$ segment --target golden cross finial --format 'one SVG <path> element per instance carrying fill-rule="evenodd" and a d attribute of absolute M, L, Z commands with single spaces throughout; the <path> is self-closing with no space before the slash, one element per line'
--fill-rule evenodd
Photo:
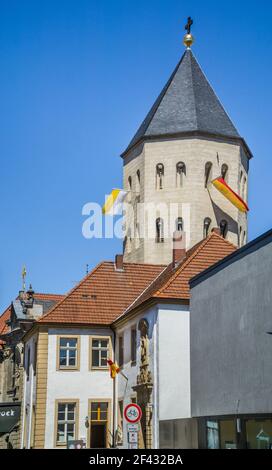
<path fill-rule="evenodd" d="M 187 32 L 184 37 L 184 45 L 188 48 L 186 49 L 190 49 L 192 44 L 193 44 L 194 40 L 194 38 L 192 34 L 191 33 L 191 28 L 193 24 L 193 21 L 191 17 L 188 17 L 187 24 L 185 25 L 185 29 Z"/>

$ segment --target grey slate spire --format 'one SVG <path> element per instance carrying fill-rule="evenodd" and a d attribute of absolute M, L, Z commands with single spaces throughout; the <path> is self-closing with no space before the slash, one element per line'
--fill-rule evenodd
<path fill-rule="evenodd" d="M 211 87 L 194 56 L 191 50 L 187 49 L 164 88 L 131 141 L 125 153 L 136 144 L 143 139 L 154 138 L 161 136 L 171 136 L 183 134 L 195 134 L 200 133 L 229 138 L 242 139 Z"/>

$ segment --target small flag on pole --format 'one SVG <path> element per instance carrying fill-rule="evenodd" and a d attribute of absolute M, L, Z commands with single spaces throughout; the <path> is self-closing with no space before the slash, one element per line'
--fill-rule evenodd
<path fill-rule="evenodd" d="M 231 189 L 222 177 L 218 177 L 211 182 L 214 187 L 222 194 L 237 208 L 242 212 L 246 212 L 250 210 L 249 209 L 245 201 L 236 193 Z"/>
<path fill-rule="evenodd" d="M 108 359 L 107 362 L 110 368 L 110 374 L 112 379 L 114 379 L 116 376 L 120 371 L 120 369 L 117 364 L 112 361 L 113 360 Z"/>
<path fill-rule="evenodd" d="M 119 189 L 113 189 L 110 195 L 108 196 L 102 209 L 102 213 L 105 215 L 115 215 L 119 213 L 120 213 L 120 206 L 124 201 L 128 193 L 129 192 Z"/>

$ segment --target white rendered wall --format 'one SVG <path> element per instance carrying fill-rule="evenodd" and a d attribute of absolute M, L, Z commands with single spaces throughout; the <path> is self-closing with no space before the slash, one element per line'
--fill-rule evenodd
<path fill-rule="evenodd" d="M 162 420 L 189 418 L 191 414 L 190 405 L 190 342 L 189 315 L 188 306 L 179 305 L 159 306 L 159 339 L 158 344 L 159 366 L 159 419 Z"/>
<path fill-rule="evenodd" d="M 89 342 L 90 335 L 107 336 L 112 336 L 112 331 L 109 329 L 70 329 L 49 329 L 48 340 L 48 368 L 47 391 L 46 416 L 45 448 L 54 448 L 55 400 L 60 399 L 79 399 L 79 427 L 78 438 L 84 438 L 87 442 L 87 448 L 89 445 L 87 438 L 87 429 L 85 426 L 85 420 L 88 415 L 88 399 L 107 399 L 112 400 L 113 394 L 113 382 L 111 378 L 108 369 L 104 370 L 93 371 L 89 370 Z M 80 369 L 76 371 L 58 371 L 56 365 L 57 335 L 80 335 Z"/>
<path fill-rule="evenodd" d="M 124 407 L 131 402 L 131 398 L 137 394 L 132 390 L 137 382 L 137 376 L 139 372 L 140 358 L 140 334 L 137 329 L 137 358 L 136 365 L 132 365 L 130 359 L 130 332 L 132 327 L 138 324 L 141 318 L 147 319 L 149 323 L 149 352 L 150 368 L 154 384 L 152 397 L 153 409 L 153 448 L 159 448 L 159 421 L 166 420 L 190 418 L 191 414 L 190 409 L 190 348 L 189 325 L 189 315 L 188 306 L 178 305 L 165 305 L 161 304 L 153 307 L 127 321 L 125 325 L 117 329 L 116 351 L 118 351 L 118 335 L 122 334 L 124 338 L 124 365 L 122 371 L 128 378 L 127 382 L 119 373 L 117 398 L 124 401 Z M 123 446 L 127 448 L 127 440 L 126 425 L 124 420 Z"/>

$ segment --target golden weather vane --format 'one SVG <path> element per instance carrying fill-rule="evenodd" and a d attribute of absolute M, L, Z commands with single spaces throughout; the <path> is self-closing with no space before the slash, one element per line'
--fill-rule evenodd
<path fill-rule="evenodd" d="M 25 279 L 26 277 L 27 271 L 26 273 L 26 268 L 27 267 L 23 266 L 22 273 L 22 283 L 23 291 L 25 291 L 26 287 Z"/>

